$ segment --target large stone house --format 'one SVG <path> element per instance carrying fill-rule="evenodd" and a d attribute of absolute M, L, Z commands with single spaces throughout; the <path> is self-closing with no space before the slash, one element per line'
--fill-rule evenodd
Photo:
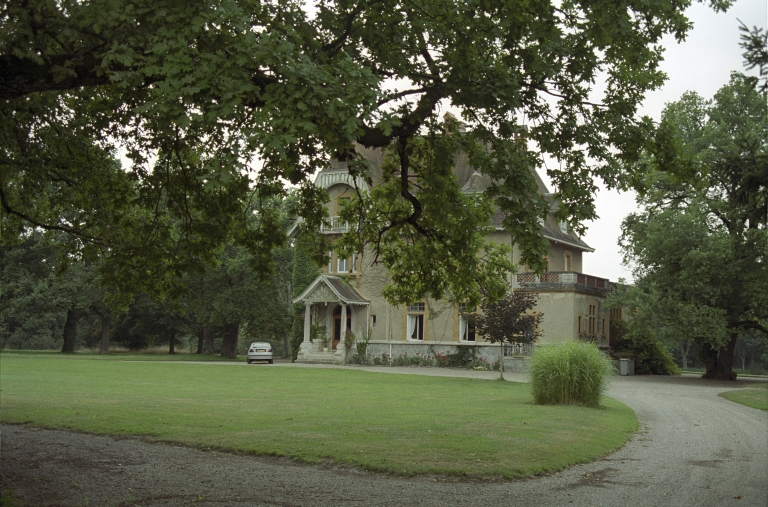
<path fill-rule="evenodd" d="M 304 339 L 296 360 L 303 362 L 343 363 L 344 359 L 343 331 L 348 328 L 360 339 L 370 332 L 368 355 L 396 357 L 402 355 L 450 353 L 462 346 L 474 345 L 479 356 L 493 361 L 499 358 L 500 347 L 487 342 L 474 331 L 471 321 L 465 318 L 467 309 L 463 306 L 435 300 L 425 300 L 409 305 L 391 306 L 381 295 L 381 290 L 386 281 L 387 271 L 383 266 L 371 266 L 366 252 L 351 258 L 342 258 L 332 251 L 328 265 L 322 268 L 322 272 L 293 302 L 305 304 L 304 321 Z M 582 273 L 582 255 L 594 251 L 564 225 L 549 217 L 541 225 L 541 233 L 550 243 L 546 272 L 539 276 L 520 266 L 518 273 L 510 276 L 510 285 L 538 291 L 539 300 L 536 310 L 544 313 L 541 329 L 544 334 L 537 343 L 546 344 L 587 338 L 605 349 L 610 345 L 609 324 L 611 315 L 603 303 L 613 286 L 608 280 Z M 339 202 L 352 196 L 356 185 L 362 191 L 369 190 L 369 183 L 359 178 L 354 182 L 344 163 L 334 162 L 316 176 L 315 185 L 325 189 L 330 198 L 328 206 L 330 224 L 322 227 L 320 232 L 334 238 L 347 231 L 349 226 L 338 219 Z M 490 182 L 460 159 L 454 170 L 465 192 L 476 192 L 486 189 Z M 495 216 L 492 221 L 494 241 L 506 243 L 512 247 L 513 262 L 520 263 L 520 252 L 501 225 L 502 216 Z M 378 150 L 365 153 L 372 165 L 371 184 L 376 184 L 381 154 Z M 510 358 L 530 355 L 532 346 L 508 346 L 505 352 Z M 310 330 L 313 325 L 324 330 L 328 341 L 310 340 Z M 551 195 L 537 174 L 538 190 L 547 197 Z M 299 228 L 297 223 L 289 234 L 296 234 Z"/>

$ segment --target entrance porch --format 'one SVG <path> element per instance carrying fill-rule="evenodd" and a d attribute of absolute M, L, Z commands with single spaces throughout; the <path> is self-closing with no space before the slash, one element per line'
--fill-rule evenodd
<path fill-rule="evenodd" d="M 362 338 L 367 331 L 370 318 L 370 302 L 341 278 L 327 275 L 320 275 L 292 302 L 305 304 L 304 319 L 304 338 L 297 356 L 297 362 L 336 364 L 346 364 L 348 351 L 343 343 L 346 332 L 352 331 L 356 337 Z"/>

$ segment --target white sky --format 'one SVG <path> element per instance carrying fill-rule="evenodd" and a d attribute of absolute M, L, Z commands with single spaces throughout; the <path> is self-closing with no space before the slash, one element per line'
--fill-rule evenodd
<path fill-rule="evenodd" d="M 668 80 L 664 86 L 647 97 L 640 112 L 658 121 L 665 104 L 678 100 L 685 91 L 693 90 L 706 99 L 711 98 L 718 89 L 727 83 L 732 71 L 744 71 L 743 66 L 742 50 L 739 46 L 739 19 L 749 27 L 756 26 L 766 28 L 768 24 L 768 2 L 764 0 L 737 0 L 727 13 L 716 13 L 709 7 L 696 3 L 687 12 L 694 26 L 683 43 L 677 44 L 672 36 L 665 41 L 666 53 L 662 68 L 668 75 Z M 620 193 L 603 189 L 598 193 L 596 201 L 598 220 L 587 223 L 588 231 L 583 240 L 595 249 L 595 253 L 584 253 L 582 272 L 616 281 L 621 277 L 631 281 L 631 272 L 622 265 L 622 257 L 617 243 L 621 233 L 621 222 L 625 216 L 636 210 L 635 197 L 633 193 Z"/>

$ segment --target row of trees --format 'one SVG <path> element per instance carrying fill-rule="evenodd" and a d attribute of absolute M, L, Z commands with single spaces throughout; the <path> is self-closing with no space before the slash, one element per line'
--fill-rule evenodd
<path fill-rule="evenodd" d="M 173 293 L 164 298 L 138 291 L 128 300 L 117 298 L 101 276 L 96 263 L 68 257 L 65 234 L 59 231 L 45 232 L 32 230 L 21 242 L 0 247 L 0 281 L 4 289 L 0 298 L 0 310 L 2 317 L 2 346 L 12 348 L 59 349 L 66 353 L 83 346 L 108 351 L 110 341 L 133 350 L 165 344 L 171 354 L 180 343 L 197 348 L 198 353 L 219 353 L 226 357 L 234 357 L 237 352 L 239 338 L 271 341 L 276 351 L 290 352 L 294 267 L 314 274 L 317 270 L 306 255 L 294 263 L 294 249 L 289 245 L 273 249 L 271 262 L 275 270 L 263 277 L 253 266 L 255 259 L 245 248 L 230 243 L 222 246 L 215 257 L 214 265 L 184 272 L 173 285 Z M 280 209 L 282 227 L 288 227 L 290 208 L 295 198 L 272 203 Z"/>

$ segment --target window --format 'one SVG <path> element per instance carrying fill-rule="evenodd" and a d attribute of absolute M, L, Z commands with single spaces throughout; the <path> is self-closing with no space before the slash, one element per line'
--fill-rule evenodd
<path fill-rule="evenodd" d="M 349 205 L 350 201 L 350 197 L 339 197 L 337 200 L 336 204 L 336 208 L 337 214 L 338 215 L 345 206 Z"/>
<path fill-rule="evenodd" d="M 473 319 L 469 318 L 467 314 L 474 313 L 474 309 L 472 309 L 468 312 L 466 304 L 459 304 L 459 341 L 469 341 L 474 342 L 476 339 L 475 323 Z"/>
<path fill-rule="evenodd" d="M 371 316 L 372 318 L 372 322 L 371 327 L 375 327 L 376 326 L 377 318 L 375 314 Z"/>
<path fill-rule="evenodd" d="M 329 251 L 329 257 L 328 272 L 329 274 L 333 272 L 333 258 L 334 254 L 333 251 Z"/>
<path fill-rule="evenodd" d="M 358 254 L 356 253 L 352 255 L 351 266 L 352 264 L 351 272 L 356 273 L 358 272 Z"/>
<path fill-rule="evenodd" d="M 423 302 L 419 302 L 412 305 L 408 306 L 407 311 L 408 311 L 407 318 L 407 339 L 412 340 L 424 340 L 424 319 L 425 305 Z"/>
<path fill-rule="evenodd" d="M 337 272 L 340 273 L 345 273 L 349 271 L 349 259 L 345 258 L 339 258 L 341 257 L 337 258 L 337 268 L 338 266 Z"/>
<path fill-rule="evenodd" d="M 578 318 L 578 334 L 581 334 L 582 332 L 582 318 L 580 315 Z"/>
<path fill-rule="evenodd" d="M 565 251 L 564 256 L 564 271 L 568 272 L 573 270 L 572 261 L 572 255 L 570 251 Z"/>
<path fill-rule="evenodd" d="M 589 305 L 588 314 L 588 334 L 592 336 L 592 335 L 596 335 L 596 305 Z"/>

